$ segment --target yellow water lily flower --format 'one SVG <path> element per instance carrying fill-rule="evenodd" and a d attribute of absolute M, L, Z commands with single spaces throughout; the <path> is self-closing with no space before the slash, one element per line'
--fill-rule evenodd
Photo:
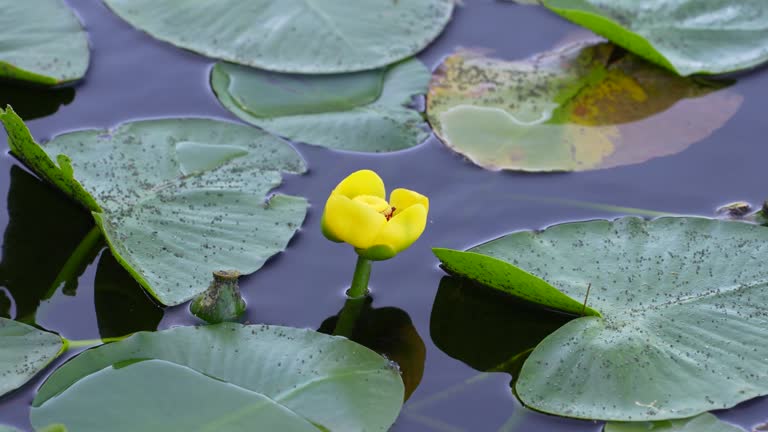
<path fill-rule="evenodd" d="M 418 239 L 425 229 L 429 205 L 428 198 L 416 192 L 400 188 L 392 191 L 388 203 L 385 198 L 385 187 L 381 178 L 372 170 L 362 170 L 353 173 L 340 182 L 332 192 L 327 200 L 322 220 L 322 231 L 327 238 L 335 242 L 345 242 L 355 247 L 356 251 L 361 257 L 371 260 L 386 260 L 406 249 Z"/>

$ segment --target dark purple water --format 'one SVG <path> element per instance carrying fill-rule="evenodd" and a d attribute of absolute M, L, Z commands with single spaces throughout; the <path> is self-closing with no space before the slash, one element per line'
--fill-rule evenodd
<path fill-rule="evenodd" d="M 373 307 L 396 307 L 407 313 L 427 347 L 423 378 L 393 430 L 400 432 L 562 432 L 599 431 L 602 425 L 538 414 L 522 409 L 510 391 L 510 375 L 502 373 L 483 374 L 438 349 L 429 330 L 432 307 L 443 274 L 430 251 L 431 246 L 465 248 L 515 230 L 540 228 L 557 222 L 617 216 L 621 214 L 577 206 L 519 199 L 520 195 L 588 201 L 676 213 L 711 215 L 715 206 L 738 199 L 758 203 L 767 197 L 768 126 L 765 111 L 768 88 L 768 70 L 742 75 L 733 90 L 746 98 L 740 110 L 723 128 L 681 154 L 627 167 L 575 174 L 535 175 L 490 172 L 471 165 L 433 138 L 413 149 L 386 155 L 364 155 L 338 152 L 300 144 L 296 145 L 311 167 L 308 175 L 288 177 L 280 191 L 307 197 L 312 204 L 306 223 L 287 249 L 258 272 L 240 282 L 249 305 L 247 321 L 315 328 L 341 308 L 356 258 L 352 249 L 326 241 L 319 232 L 319 216 L 328 193 L 346 174 L 363 167 L 378 171 L 390 187 L 404 186 L 427 194 L 431 201 L 429 226 L 420 241 L 396 259 L 375 264 L 371 282 L 375 297 Z M 197 322 L 183 306 L 163 310 L 151 302 L 108 253 L 101 253 L 79 278 L 76 292 L 71 285 L 41 301 L 69 254 L 91 225 L 89 216 L 28 173 L 8 153 L 4 134 L 0 134 L 0 206 L 0 230 L 4 230 L 0 266 L 0 316 L 35 316 L 37 324 L 71 339 L 88 339 Z M 86 79 L 71 92 L 35 92 L 26 117 L 42 116 L 28 123 L 35 137 L 42 140 L 73 129 L 109 127 L 128 120 L 172 116 L 204 116 L 238 121 L 218 104 L 206 81 L 213 61 L 157 41 L 127 25 L 96 0 L 68 0 L 86 24 L 92 41 L 92 63 Z M 419 56 L 431 68 L 458 46 L 491 48 L 498 57 L 515 59 L 546 51 L 576 28 L 542 9 L 491 0 L 466 0 L 443 36 Z M 22 388 L 0 399 L 0 422 L 29 430 L 29 404 L 50 368 Z M 768 420 L 768 398 L 748 402 L 718 415 L 747 428 Z M 0 103 L 20 104 L 18 90 L 0 86 Z M 73 355 L 68 352 L 54 367 Z"/>

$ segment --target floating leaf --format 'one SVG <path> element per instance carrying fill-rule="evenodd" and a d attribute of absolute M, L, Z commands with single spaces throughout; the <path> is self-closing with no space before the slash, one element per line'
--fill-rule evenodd
<path fill-rule="evenodd" d="M 561 307 L 549 299 L 571 298 L 571 304 L 586 302 L 603 316 L 585 316 L 570 321 L 539 344 L 525 363 L 515 387 L 523 403 L 539 411 L 570 417 L 624 421 L 645 421 L 686 418 L 714 409 L 728 408 L 753 397 L 768 394 L 768 373 L 764 365 L 768 350 L 763 342 L 768 324 L 768 313 L 764 306 L 768 300 L 768 230 L 758 225 L 696 218 L 661 218 L 650 221 L 629 217 L 613 221 L 595 221 L 557 225 L 540 232 L 517 232 L 463 252 L 440 249 L 434 251 L 449 271 L 550 307 Z M 548 294 L 556 289 L 562 292 L 558 297 Z M 542 284 L 549 285 L 549 291 L 542 294 Z"/>
<path fill-rule="evenodd" d="M 558 14 L 607 38 L 633 52 L 682 75 L 689 75 L 697 73 L 723 73 L 753 67 L 768 60 L 768 4 L 763 0 L 742 0 L 735 2 L 723 0 L 599 0 L 543 0 L 544 5 Z"/>
<path fill-rule="evenodd" d="M 245 2 L 237 0 L 223 0 L 212 2 L 174 0 L 159 2 L 151 0 L 105 0 L 108 6 L 125 20 L 157 38 L 208 56 L 272 71 L 299 73 L 335 73 L 368 70 L 384 66 L 411 56 L 420 51 L 439 35 L 450 19 L 454 4 L 454 0 L 357 0 L 352 2 L 291 0 L 256 0 Z"/>
<path fill-rule="evenodd" d="M 685 419 L 654 422 L 633 422 L 627 423 L 615 422 L 606 424 L 603 432 L 648 432 L 652 431 L 657 432 L 744 432 L 743 429 L 720 420 L 715 416 L 709 413 L 705 413 L 694 417 Z"/>
<path fill-rule="evenodd" d="M 224 268 L 237 270 L 244 274 L 257 271 L 270 256 L 282 250 L 304 219 L 307 205 L 306 199 L 278 194 L 266 200 L 267 193 L 281 182 L 281 172 L 300 173 L 306 170 L 302 158 L 285 142 L 249 127 L 205 119 L 169 119 L 132 122 L 109 131 L 91 130 L 65 134 L 42 146 L 36 144 L 22 121 L 10 109 L 0 115 L 8 133 L 11 151 L 38 174 L 52 183 L 92 212 L 115 257 L 143 287 L 164 304 L 173 305 L 181 303 L 204 291 L 208 284 L 211 272 Z"/>
<path fill-rule="evenodd" d="M 149 407 L 148 401 L 165 402 L 172 399 L 175 406 L 188 407 L 196 403 L 201 412 L 216 415 L 227 406 L 214 400 L 225 397 L 240 408 L 262 406 L 255 418 L 247 418 L 251 425 L 260 425 L 284 412 L 283 419 L 298 417 L 324 430 L 337 431 L 386 431 L 398 415 L 403 399 L 403 384 L 397 371 L 383 357 L 345 338 L 328 336 L 308 330 L 274 326 L 249 326 L 227 323 L 208 327 L 179 327 L 155 333 L 138 333 L 124 340 L 86 351 L 54 372 L 44 384 L 35 399 L 32 411 L 32 424 L 63 423 L 74 431 L 104 431 L 104 422 L 87 423 L 99 415 L 133 416 L 139 406 L 145 421 L 175 422 L 162 430 L 189 430 L 183 415 L 167 415 L 171 407 L 163 402 L 163 409 Z M 135 421 L 109 423 L 113 430 L 135 430 Z M 94 413 L 92 408 L 98 399 L 97 394 L 107 399 L 102 406 L 107 412 Z M 215 397 L 194 388 L 199 385 L 216 393 Z M 152 376 L 162 383 L 174 383 L 146 388 L 153 381 Z M 230 408 L 227 412 L 235 417 L 246 412 Z M 135 363 L 135 360 L 162 360 L 156 361 Z M 179 411 L 195 418 L 191 411 Z M 284 430 L 265 426 L 264 430 Z M 88 384 L 92 381 L 106 385 Z"/>
<path fill-rule="evenodd" d="M 0 432 L 21 432 L 20 430 L 13 427 L 8 426 L 4 425 L 0 425 Z"/>
<path fill-rule="evenodd" d="M 368 152 L 394 151 L 417 145 L 429 136 L 428 128 L 419 112 L 407 107 L 413 97 L 426 93 L 431 74 L 422 63 L 413 59 L 383 69 L 339 75 L 323 76 L 292 75 L 271 73 L 228 63 L 219 63 L 212 69 L 211 84 L 222 105 L 244 120 L 276 134 L 298 141 L 345 150 Z"/>
<path fill-rule="evenodd" d="M 64 351 L 64 341 L 57 335 L 42 331 L 22 323 L 0 317 L 0 370 L 0 396 L 20 387 L 33 377 Z"/>
<path fill-rule="evenodd" d="M 0 0 L 0 40 L 4 41 L 0 49 L 0 78 L 7 78 L 32 82 L 47 85 L 53 85 L 82 78 L 85 74 L 89 63 L 89 52 L 87 36 L 76 16 L 62 0 L 32 0 L 28 1 L 8 0 Z"/>
<path fill-rule="evenodd" d="M 512 62 L 485 57 L 469 52 L 460 52 L 447 58 L 433 78 L 428 96 L 427 109 L 428 118 L 438 137 L 450 147 L 484 168 L 532 171 L 577 171 L 607 168 L 638 163 L 657 157 L 674 154 L 705 138 L 720 127 L 736 112 L 742 101 L 742 97 L 722 89 L 725 84 L 682 78 L 607 43 L 580 43 L 571 44 L 526 60 Z"/>
<path fill-rule="evenodd" d="M 466 279 L 444 277 L 441 281 L 433 306 L 430 321 L 430 334 L 436 346 L 448 355 L 457 359 L 482 372 L 507 372 L 516 376 L 529 353 L 547 336 L 574 317 L 556 312 L 547 313 L 538 307 L 533 307 L 512 296 L 484 287 Z"/>

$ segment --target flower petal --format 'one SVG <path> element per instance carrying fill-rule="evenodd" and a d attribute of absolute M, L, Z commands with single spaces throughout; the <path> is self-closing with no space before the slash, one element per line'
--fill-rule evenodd
<path fill-rule="evenodd" d="M 385 186 L 383 180 L 374 172 L 370 170 L 361 170 L 353 173 L 348 176 L 337 185 L 334 191 L 351 199 L 361 195 L 369 195 L 385 199 Z"/>
<path fill-rule="evenodd" d="M 357 248 L 367 248 L 371 246 L 382 228 L 387 222 L 385 216 L 377 212 L 371 207 L 359 202 L 354 201 L 343 195 L 333 192 L 327 201 L 321 223 L 323 233 L 328 239 L 338 242 L 345 242 Z"/>
<path fill-rule="evenodd" d="M 374 247 L 385 245 L 392 249 L 395 253 L 399 253 L 407 248 L 417 240 L 423 232 L 425 228 L 427 219 L 427 210 L 422 204 L 413 204 L 395 216 L 385 224 L 376 237 L 373 243 Z"/>
<path fill-rule="evenodd" d="M 392 191 L 389 204 L 396 209 L 393 215 L 397 215 L 411 206 L 415 204 L 419 204 L 423 205 L 428 214 L 429 207 L 429 201 L 427 197 L 416 192 L 407 189 L 399 188 Z"/>

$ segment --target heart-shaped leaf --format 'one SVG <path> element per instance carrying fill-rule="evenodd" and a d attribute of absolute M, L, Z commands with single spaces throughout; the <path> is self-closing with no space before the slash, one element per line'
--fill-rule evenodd
<path fill-rule="evenodd" d="M 708 136 L 724 124 L 739 108 L 743 97 L 722 89 L 726 84 L 682 78 L 608 43 L 579 42 L 570 44 L 525 60 L 509 62 L 464 51 L 448 57 L 433 78 L 427 100 L 428 118 L 437 135 L 447 146 L 485 168 L 495 170 L 504 169 L 528 171 L 576 171 L 601 169 L 643 162 L 653 158 L 678 153 Z"/>
<path fill-rule="evenodd" d="M 7 78 L 32 82 L 40 84 L 53 85 L 82 78 L 85 74 L 89 61 L 89 52 L 87 36 L 75 14 L 70 10 L 63 0 L 31 0 L 27 1 L 7 0 L 0 0 L 0 40 L 4 41 L 0 47 L 0 78 Z"/>
<path fill-rule="evenodd" d="M 63 340 L 57 335 L 39 330 L 26 324 L 0 317 L 0 369 L 0 396 L 9 392 L 21 386 L 43 369 L 63 352 L 65 348 Z"/>
<path fill-rule="evenodd" d="M 728 408 L 753 397 L 768 394 L 768 374 L 764 364 L 768 348 L 763 342 L 768 325 L 768 314 L 764 306 L 768 300 L 768 229 L 751 224 L 696 218 L 662 218 L 650 221 L 629 217 L 613 221 L 595 221 L 557 225 L 540 232 L 517 232 L 463 252 L 438 249 L 434 251 L 448 270 L 536 303 L 573 312 L 569 305 L 585 303 L 603 316 L 587 315 L 569 322 L 542 341 L 524 364 L 515 390 L 524 403 L 540 411 L 571 417 L 624 421 L 648 421 L 690 417 L 710 410 Z"/>
<path fill-rule="evenodd" d="M 419 113 L 408 107 L 413 97 L 426 93 L 431 74 L 420 61 L 413 59 L 383 69 L 339 75 L 321 76 L 295 75 L 271 73 L 228 63 L 219 63 L 212 69 L 211 84 L 221 103 L 228 109 L 244 120 L 271 132 L 297 141 L 339 149 L 366 152 L 382 152 L 400 150 L 417 145 L 429 136 L 428 127 Z"/>
<path fill-rule="evenodd" d="M 745 432 L 743 429 L 720 420 L 715 416 L 709 413 L 705 413 L 694 417 L 685 419 L 654 422 L 631 422 L 627 423 L 617 422 L 610 422 L 605 425 L 604 432 L 648 432 L 652 431 L 657 432 Z"/>
<path fill-rule="evenodd" d="M 306 199 L 278 194 L 267 199 L 267 193 L 281 182 L 281 172 L 302 173 L 306 168 L 300 156 L 285 142 L 250 127 L 206 119 L 166 119 L 127 123 L 111 131 L 93 130 L 65 134 L 42 146 L 36 143 L 21 120 L 10 109 L 0 115 L 8 133 L 11 151 L 37 173 L 90 210 L 116 258 L 144 288 L 164 304 L 175 306 L 206 290 L 212 271 L 231 268 L 245 275 L 258 270 L 271 255 L 283 250 L 304 219 L 307 205 Z"/>
<path fill-rule="evenodd" d="M 542 0 L 545 6 L 564 17 L 597 33 L 633 52 L 682 75 L 701 73 L 718 74 L 753 67 L 768 60 L 768 4 L 763 0 L 741 0 L 737 2 L 724 0 Z"/>
<path fill-rule="evenodd" d="M 308 330 L 274 326 L 248 326 L 226 323 L 207 327 L 179 327 L 155 333 L 138 333 L 124 340 L 86 351 L 54 372 L 44 384 L 35 399 L 32 414 L 32 424 L 63 423 L 71 429 L 84 432 L 104 430 L 109 415 L 128 416 L 139 410 L 146 421 L 164 425 L 163 430 L 202 430 L 214 420 L 223 426 L 235 425 L 226 421 L 246 421 L 259 430 L 285 430 L 263 426 L 280 419 L 290 432 L 307 430 L 294 425 L 314 424 L 323 431 L 385 431 L 392 425 L 400 410 L 403 398 L 403 384 L 396 367 L 374 352 L 345 338 L 329 336 Z M 133 420 L 108 425 L 116 430 L 135 430 Z M 182 413 L 205 422 L 193 429 L 188 429 L 189 424 Z M 213 417 L 205 419 L 183 408 L 198 407 L 202 413 Z M 94 414 L 93 406 L 103 407 L 107 411 Z M 166 406 L 169 400 L 176 408 Z M 152 407 L 154 401 L 161 406 Z"/>
<path fill-rule="evenodd" d="M 440 34 L 450 19 L 455 0 L 357 0 L 353 2 L 344 2 L 324 0 L 252 0 L 245 2 L 238 0 L 197 1 L 173 0 L 160 2 L 152 0 L 105 0 L 108 6 L 125 20 L 157 38 L 208 56 L 272 71 L 299 73 L 335 73 L 368 70 L 384 66 L 411 56 L 421 50 Z"/>

